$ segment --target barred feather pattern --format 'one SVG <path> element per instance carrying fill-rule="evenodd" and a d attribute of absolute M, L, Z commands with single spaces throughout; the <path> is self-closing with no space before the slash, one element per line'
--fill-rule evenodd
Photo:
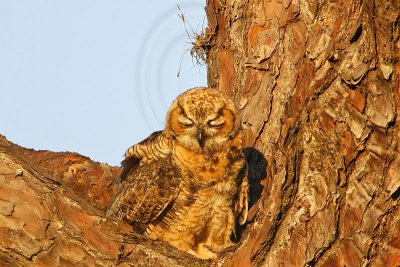
<path fill-rule="evenodd" d="M 163 131 L 157 131 L 152 133 L 149 137 L 139 143 L 132 146 L 126 150 L 125 155 L 124 153 L 125 158 L 134 157 L 140 159 L 140 164 L 142 165 L 147 163 L 150 161 L 158 159 L 163 158 L 170 154 L 171 150 L 171 141 Z"/>

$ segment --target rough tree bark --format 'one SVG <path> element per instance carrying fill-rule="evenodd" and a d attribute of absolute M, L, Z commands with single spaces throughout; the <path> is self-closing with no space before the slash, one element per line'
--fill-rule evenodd
<path fill-rule="evenodd" d="M 246 150 L 250 168 L 252 206 L 249 221 L 236 248 L 223 253 L 217 261 L 202 261 L 162 243 L 131 233 L 131 226 L 104 217 L 104 210 L 117 188 L 114 182 L 120 169 L 102 164 L 73 153 L 58 153 L 25 149 L 11 143 L 0 135 L 0 266 L 223 266 L 396 266 L 400 264 L 400 208 L 399 106 L 400 100 L 399 84 L 400 70 L 399 19 L 400 9 L 398 1 L 338 0 L 334 1 L 292 0 L 248 1 L 208 0 L 206 9 L 209 23 L 208 30 L 198 38 L 195 49 L 207 53 L 209 85 L 230 94 L 240 106 L 246 133 L 246 146 L 255 148 Z"/>
<path fill-rule="evenodd" d="M 209 0 L 206 9 L 209 21 L 209 56 L 207 61 L 209 68 L 209 84 L 233 96 L 241 108 L 247 136 L 247 146 L 254 147 L 263 153 L 267 162 L 267 173 L 261 197 L 253 207 L 252 213 L 256 214 L 243 237 L 240 249 L 226 262 L 226 266 L 400 266 L 400 212 L 399 205 L 400 185 L 399 110 L 400 99 L 399 84 L 400 62 L 399 25 L 400 1 L 346 0 L 325 1 L 305 0 L 261 0 L 247 1 Z"/>

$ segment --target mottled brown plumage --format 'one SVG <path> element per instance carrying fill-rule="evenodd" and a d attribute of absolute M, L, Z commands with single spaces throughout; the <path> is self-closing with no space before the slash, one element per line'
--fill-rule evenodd
<path fill-rule="evenodd" d="M 169 109 L 164 130 L 154 133 L 145 140 L 133 146 L 126 151 L 120 178 L 122 183 L 121 189 L 114 198 L 107 211 L 107 215 L 122 219 L 133 225 L 135 231 L 145 234 L 152 238 L 166 241 L 180 249 L 202 258 L 213 258 L 222 250 L 232 245 L 232 237 L 235 233 L 236 224 L 244 224 L 247 218 L 248 206 L 248 181 L 246 175 L 246 165 L 242 149 L 242 130 L 237 110 L 232 100 L 217 90 L 208 88 L 194 88 L 178 96 Z"/>

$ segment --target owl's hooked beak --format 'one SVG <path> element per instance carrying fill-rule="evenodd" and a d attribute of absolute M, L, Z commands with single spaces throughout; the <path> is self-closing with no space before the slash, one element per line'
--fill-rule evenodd
<path fill-rule="evenodd" d="M 199 128 L 197 132 L 198 136 L 197 137 L 200 147 L 203 149 L 205 144 L 204 131 L 202 128 Z"/>

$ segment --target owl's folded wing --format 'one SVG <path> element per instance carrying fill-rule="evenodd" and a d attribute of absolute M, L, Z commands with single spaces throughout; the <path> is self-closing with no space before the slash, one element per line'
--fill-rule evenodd
<path fill-rule="evenodd" d="M 241 225 L 245 224 L 248 214 L 248 200 L 249 202 L 248 195 L 249 187 L 248 178 L 245 174 L 239 186 L 239 189 L 237 199 L 236 199 L 234 208 L 235 216 L 238 219 L 238 223 Z M 247 174 L 247 169 L 246 172 Z"/>
<path fill-rule="evenodd" d="M 156 131 L 148 137 L 139 143 L 132 146 L 126 150 L 125 155 L 125 159 L 121 163 L 122 168 L 121 173 L 119 177 L 120 181 L 123 181 L 131 170 L 131 169 L 141 165 L 149 163 L 151 161 L 167 157 L 171 151 L 170 142 L 166 136 L 163 131 Z"/>
<path fill-rule="evenodd" d="M 157 219 L 161 214 L 176 197 L 180 189 L 182 178 L 180 173 L 171 160 L 171 155 L 167 157 L 151 161 L 137 168 L 133 168 L 127 175 L 120 190 L 113 199 L 107 210 L 107 215 L 116 218 L 121 219 L 134 226 L 135 229 L 138 233 L 144 231 L 146 225 Z"/>

